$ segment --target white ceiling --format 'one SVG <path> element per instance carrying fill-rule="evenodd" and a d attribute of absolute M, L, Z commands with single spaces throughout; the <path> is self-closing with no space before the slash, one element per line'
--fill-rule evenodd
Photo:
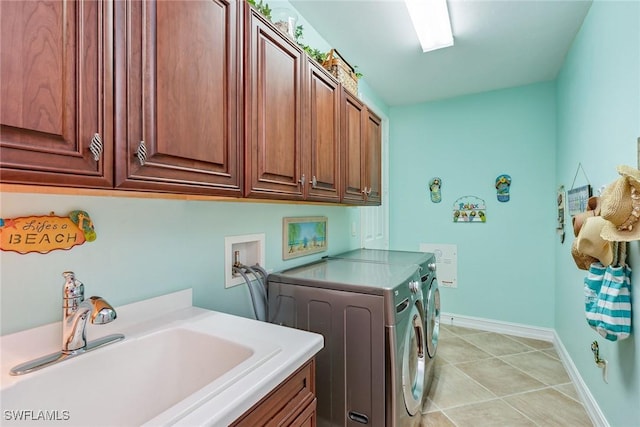
<path fill-rule="evenodd" d="M 426 53 L 422 52 L 403 1 L 397 0 L 290 0 L 290 2 L 319 33 L 352 65 L 357 65 L 368 85 L 390 106 L 411 104 L 550 80 L 555 78 L 591 4 L 591 0 L 447 0 L 456 44 L 452 47 Z"/>

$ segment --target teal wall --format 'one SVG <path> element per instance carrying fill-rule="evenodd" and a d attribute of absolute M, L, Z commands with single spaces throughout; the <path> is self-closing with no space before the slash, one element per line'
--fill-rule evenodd
<path fill-rule="evenodd" d="M 245 285 L 224 289 L 224 236 L 266 233 L 266 267 L 275 271 L 312 261 L 324 255 L 336 253 L 358 247 L 359 233 L 351 237 L 352 222 L 359 228 L 359 212 L 357 208 L 337 206 L 176 200 L 10 193 L 0 193 L 0 218 L 49 214 L 52 210 L 61 217 L 73 210 L 82 209 L 88 212 L 95 224 L 97 239 L 67 251 L 59 250 L 44 254 L 21 254 L 0 251 L 0 294 L 2 335 L 61 320 L 62 271 L 72 270 L 84 284 L 87 296 L 98 295 L 117 306 L 187 288 L 194 288 L 194 305 L 253 318 L 248 290 Z M 282 261 L 282 218 L 286 216 L 313 216 L 327 215 L 329 247 L 327 252 L 286 261 Z"/>
<path fill-rule="evenodd" d="M 567 237 L 563 244 L 555 233 L 556 220 L 555 195 L 559 185 L 571 188 L 579 163 L 588 177 L 579 172 L 575 186 L 590 183 L 596 191 L 617 178 L 616 165 L 623 164 L 637 166 L 636 140 L 640 135 L 640 2 L 595 0 L 556 81 L 410 106 L 391 108 L 390 172 L 391 178 L 390 236 L 392 249 L 416 250 L 421 242 L 458 244 L 458 289 L 442 289 L 443 311 L 456 314 L 554 328 L 609 426 L 636 427 L 640 421 L 640 342 L 635 335 L 618 343 L 605 341 L 586 325 L 583 310 L 583 280 L 586 272 L 577 269 L 570 254 L 572 235 L 569 216 L 565 217 Z M 451 218 L 452 202 L 467 193 L 487 199 L 487 224 L 453 224 Z M 494 177 L 503 172 L 512 175 L 511 201 L 503 204 L 495 200 Z M 599 340 L 601 356 L 609 362 L 609 384 L 602 382 L 602 371 L 595 366 L 590 347 L 592 340 Z M 443 200 L 439 205 L 429 202 L 427 186 L 433 175 L 443 178 Z M 631 283 L 640 282 L 640 241 L 630 243 L 629 263 L 636 268 Z M 640 292 L 632 292 L 633 306 L 640 307 Z M 640 328 L 639 315 L 632 321 L 635 332 Z"/>
<path fill-rule="evenodd" d="M 553 327 L 554 259 L 551 249 L 556 240 L 555 181 L 555 88 L 553 82 L 533 85 L 405 107 L 392 107 L 390 113 L 390 245 L 392 249 L 418 250 L 420 243 L 456 244 L 458 248 L 458 287 L 441 289 L 443 312 L 545 327 Z M 454 201 L 467 194 L 483 198 L 487 205 L 487 223 L 452 223 L 452 210 Z M 497 202 L 494 179 L 503 172 L 512 176 L 511 200 L 505 203 Z M 431 203 L 427 183 L 435 176 L 442 178 L 442 203 Z"/>
<path fill-rule="evenodd" d="M 556 81 L 411 106 L 388 108 L 366 84 L 366 74 L 359 90 L 390 118 L 390 248 L 416 251 L 421 243 L 453 243 L 458 245 L 458 289 L 442 289 L 443 311 L 456 314 L 554 328 L 609 424 L 615 427 L 637 426 L 640 419 L 640 341 L 634 336 L 619 343 L 608 343 L 585 325 L 581 285 L 585 273 L 575 267 L 569 252 L 572 236 L 567 226 L 567 240 L 563 245 L 555 233 L 556 220 L 555 197 L 558 185 L 570 187 L 580 162 L 595 189 L 616 179 L 615 167 L 620 164 L 636 165 L 636 139 L 640 133 L 640 2 L 595 1 Z M 359 230 L 359 209 L 336 206 L 174 200 L 7 193 L 0 193 L 0 218 L 44 214 L 54 210 L 59 216 L 77 208 L 89 211 L 96 225 L 98 240 L 66 251 L 24 255 L 0 251 L 0 323 L 4 334 L 60 320 L 61 271 L 74 270 L 86 285 L 88 295 L 101 295 L 116 306 L 186 288 L 193 288 L 195 305 L 245 316 L 252 316 L 247 287 L 223 288 L 224 237 L 229 235 L 266 233 L 266 267 L 277 270 L 314 260 L 325 253 L 286 262 L 282 261 L 281 226 L 283 216 L 327 215 L 329 219 L 329 255 L 359 246 L 360 235 L 351 236 L 352 223 Z M 452 202 L 463 195 L 475 195 L 487 200 L 487 224 L 452 224 Z M 511 202 L 501 204 L 495 199 L 494 178 L 503 172 L 512 175 Z M 609 361 L 609 384 L 604 384 L 588 347 L 595 338 L 600 342 L 601 356 Z M 444 179 L 442 203 L 430 203 L 427 186 L 433 175 Z M 640 242 L 630 244 L 630 264 L 636 268 L 631 282 L 640 283 Z M 303 20 L 306 42 L 322 50 L 330 47 Z M 640 307 L 640 292 L 633 292 L 633 307 Z M 636 315 L 633 330 L 638 331 L 640 323 Z M 580 175 L 576 184 L 584 184 Z"/>
<path fill-rule="evenodd" d="M 567 58 L 557 81 L 558 107 L 558 144 L 556 168 L 558 184 L 571 185 L 578 163 L 581 163 L 591 183 L 596 189 L 617 179 L 616 166 L 622 164 L 637 166 L 636 140 L 640 135 L 640 2 L 595 1 L 588 14 Z M 640 241 L 631 242 L 629 250 L 630 264 L 634 269 L 632 281 L 633 328 L 636 334 L 618 343 L 612 343 L 600 337 L 586 325 L 583 312 L 582 282 L 585 274 L 576 268 L 570 255 L 570 240 L 563 245 L 555 244 L 555 255 L 557 270 L 555 280 L 555 328 L 581 375 L 611 426 L 636 426 L 640 424 L 640 342 L 638 335 L 640 327 Z M 598 339 L 601 354 L 609 363 L 609 385 L 603 382 L 600 369 L 596 367 L 590 348 L 591 341 Z"/>

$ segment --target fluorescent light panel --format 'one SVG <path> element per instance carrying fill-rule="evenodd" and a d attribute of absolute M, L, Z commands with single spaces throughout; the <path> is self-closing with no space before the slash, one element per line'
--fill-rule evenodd
<path fill-rule="evenodd" d="M 423 52 L 426 52 L 451 46 L 454 44 L 449 15 L 446 0 L 404 0 L 413 24 L 421 44 Z"/>

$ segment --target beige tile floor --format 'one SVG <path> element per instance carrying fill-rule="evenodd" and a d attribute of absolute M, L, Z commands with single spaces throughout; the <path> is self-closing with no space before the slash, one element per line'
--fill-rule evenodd
<path fill-rule="evenodd" d="M 421 427 L 547 426 L 574 427 L 593 426 L 552 344 L 548 342 L 459 327 L 441 325 L 438 351 L 436 360 L 434 381 L 424 408 Z"/>

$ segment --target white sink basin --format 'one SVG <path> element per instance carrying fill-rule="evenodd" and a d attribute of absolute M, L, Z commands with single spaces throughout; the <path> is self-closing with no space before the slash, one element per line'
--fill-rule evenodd
<path fill-rule="evenodd" d="M 209 384 L 249 358 L 254 353 L 250 348 L 210 335 L 181 328 L 175 328 L 152 334 L 148 336 L 112 345 L 44 369 L 37 375 L 29 376 L 2 393 L 3 411 L 36 408 L 40 410 L 67 410 L 72 423 L 76 420 L 92 420 L 91 425 L 139 425 L 152 418 Z M 99 405 L 99 411 L 92 405 L 88 405 L 87 399 Z"/>
<path fill-rule="evenodd" d="M 15 377 L 9 375 L 5 360 L 25 362 L 4 350 L 22 340 L 3 338 L 2 387 L 0 394 L 3 427 L 13 425 L 115 426 L 164 425 L 225 425 L 237 418 L 322 347 L 322 339 L 314 334 L 225 314 L 191 307 L 164 315 L 158 320 L 136 323 L 124 321 L 117 330 L 118 319 L 104 333 L 116 331 L 126 334 L 124 340 L 31 373 Z M 310 338 L 309 344 L 300 345 Z"/>

